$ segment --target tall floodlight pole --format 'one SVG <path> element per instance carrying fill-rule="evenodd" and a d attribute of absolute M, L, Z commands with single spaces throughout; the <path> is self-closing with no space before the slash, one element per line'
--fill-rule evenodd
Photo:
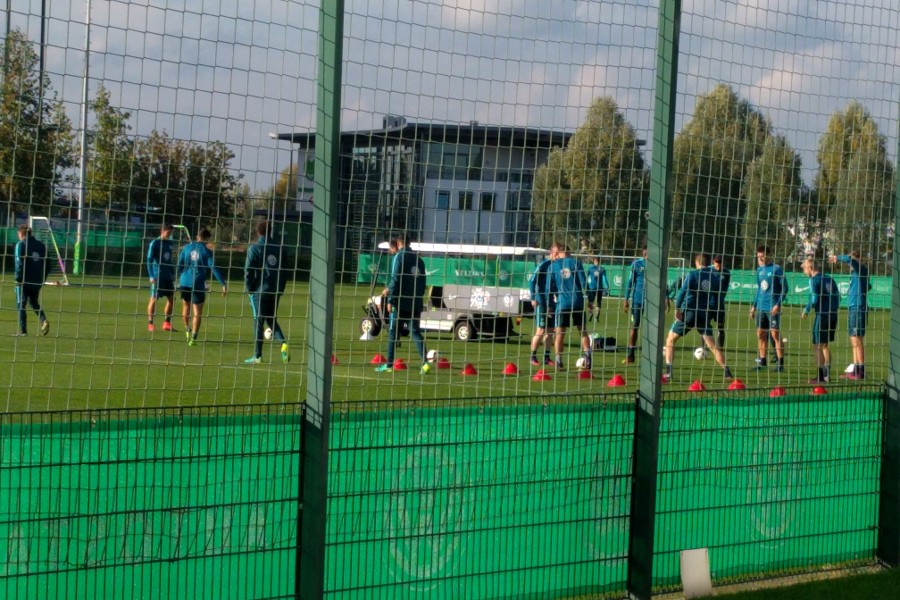
<path fill-rule="evenodd" d="M 80 186 L 78 202 L 74 259 L 74 275 L 83 275 L 84 248 L 83 243 L 84 206 L 87 189 L 86 183 L 87 171 L 88 117 L 89 85 L 90 28 L 91 0 L 85 0 L 86 12 L 85 25 L 84 74 L 82 95 L 81 118 L 80 161 L 79 182 Z"/>

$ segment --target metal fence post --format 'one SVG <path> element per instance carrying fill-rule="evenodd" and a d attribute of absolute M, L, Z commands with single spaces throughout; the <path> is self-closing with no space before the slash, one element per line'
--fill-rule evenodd
<path fill-rule="evenodd" d="M 302 424 L 301 480 L 299 519 L 300 542 L 297 554 L 297 597 L 310 600 L 324 597 L 325 586 L 328 453 L 331 400 L 332 369 L 330 360 L 332 345 L 336 259 L 336 230 L 339 188 L 340 158 L 340 126 L 344 0 L 321 2 L 319 24 L 317 106 L 315 158 L 315 198 L 311 250 L 307 404 Z"/>
<path fill-rule="evenodd" d="M 673 179 L 671 175 L 673 147 L 681 4 L 681 0 L 662 0 L 659 9 L 656 82 L 649 215 L 647 235 L 647 247 L 645 324 L 643 328 L 640 379 L 636 402 L 631 506 L 627 576 L 627 589 L 631 599 L 650 600 L 652 591 L 654 538 L 661 397 L 662 348 L 664 343 L 665 299 L 669 245 L 671 234 Z"/>
<path fill-rule="evenodd" d="M 881 561 L 894 567 L 900 566 L 900 386 L 900 323 L 900 286 L 898 286 L 898 274 L 900 274 L 900 249 L 895 238 L 893 253 L 893 275 L 888 377 L 885 392 L 883 418 L 883 435 L 877 556 Z M 900 231 L 897 227 L 900 223 L 900 177 L 895 177 L 895 231 Z M 900 170 L 900 157 L 894 174 Z"/>

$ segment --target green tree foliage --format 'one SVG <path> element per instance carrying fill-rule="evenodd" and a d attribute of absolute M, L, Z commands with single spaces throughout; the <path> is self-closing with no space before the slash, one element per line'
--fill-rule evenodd
<path fill-rule="evenodd" d="M 1 57 L 3 78 L 0 82 L 0 196 L 6 203 L 7 211 L 26 211 L 32 214 L 49 215 L 57 183 L 74 164 L 75 151 L 71 124 L 46 75 L 39 72 L 39 58 L 22 31 L 13 30 L 6 39 L 4 53 Z"/>
<path fill-rule="evenodd" d="M 806 213 L 803 201 L 809 195 L 804 193 L 801 175 L 801 161 L 798 155 L 789 145 L 783 136 L 770 136 L 765 141 L 761 154 L 752 161 L 747 171 L 744 186 L 744 195 L 746 203 L 743 225 L 743 260 L 745 268 L 755 267 L 754 255 L 758 245 L 766 245 L 781 264 L 798 258 L 798 240 L 795 233 Z"/>
<path fill-rule="evenodd" d="M 133 180 L 135 188 L 139 190 L 146 205 L 161 210 L 171 222 L 186 224 L 193 232 L 199 224 L 215 226 L 220 219 L 229 219 L 233 217 L 239 188 L 239 179 L 230 173 L 229 166 L 235 155 L 221 141 L 202 144 L 172 139 L 167 133 L 154 131 L 147 138 L 140 138 L 134 141 L 134 153 L 137 165 Z"/>
<path fill-rule="evenodd" d="M 869 255 L 877 272 L 886 272 L 889 261 L 881 261 L 882 256 L 890 250 L 887 228 L 893 221 L 894 169 L 887 156 L 886 141 L 869 112 L 859 102 L 851 102 L 844 111 L 834 114 L 829 121 L 826 131 L 820 140 L 817 156 L 820 165 L 815 181 L 819 201 L 818 205 L 819 217 L 825 224 L 830 250 L 843 253 L 854 249 Z"/>
<path fill-rule="evenodd" d="M 93 132 L 92 140 L 88 148 L 87 178 L 85 187 L 86 195 L 85 201 L 87 206 L 104 208 L 115 207 L 133 209 L 135 203 L 140 201 L 144 189 L 131 180 L 135 169 L 133 149 L 133 141 L 128 133 L 131 128 L 128 124 L 131 114 L 110 105 L 110 92 L 101 86 L 89 108 L 94 112 L 96 122 Z"/>
<path fill-rule="evenodd" d="M 564 241 L 573 249 L 611 254 L 633 255 L 642 242 L 645 229 L 644 215 L 648 207 L 648 175 L 633 127 L 625 119 L 611 98 L 598 98 L 591 105 L 586 119 L 569 141 L 566 148 L 556 148 L 551 151 L 547 163 L 539 168 L 535 174 L 532 210 L 534 223 L 540 235 L 540 243 L 546 246 L 552 241 Z"/>
<path fill-rule="evenodd" d="M 676 137 L 673 164 L 675 183 L 673 216 L 672 252 L 686 256 L 699 252 L 733 257 L 742 252 L 742 224 L 745 214 L 743 188 L 748 168 L 761 153 L 770 133 L 770 126 L 766 118 L 747 101 L 742 99 L 727 85 L 719 84 L 709 94 L 699 97 L 693 118 Z"/>

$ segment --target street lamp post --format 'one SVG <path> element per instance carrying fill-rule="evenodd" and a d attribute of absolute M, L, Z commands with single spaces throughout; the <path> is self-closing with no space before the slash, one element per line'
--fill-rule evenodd
<path fill-rule="evenodd" d="M 89 67 L 90 39 L 90 22 L 91 0 L 85 0 L 85 8 L 86 12 L 85 25 L 84 70 L 81 113 L 80 164 L 79 176 L 80 186 L 78 201 L 74 262 L 75 262 L 73 271 L 75 275 L 83 275 L 83 269 L 82 265 L 84 258 L 83 236 L 84 208 L 86 193 L 88 130 Z"/>

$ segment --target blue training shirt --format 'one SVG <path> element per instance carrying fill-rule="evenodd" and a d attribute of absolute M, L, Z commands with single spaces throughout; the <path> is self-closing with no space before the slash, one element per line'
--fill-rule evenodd
<path fill-rule="evenodd" d="M 867 310 L 867 294 L 871 287 L 869 276 L 868 268 L 856 259 L 848 255 L 840 255 L 836 259 L 849 265 L 851 269 L 851 279 L 848 294 L 848 307 L 853 310 Z"/>
<path fill-rule="evenodd" d="M 834 314 L 838 313 L 840 302 L 840 293 L 837 285 L 833 278 L 820 272 L 809 279 L 810 287 L 809 301 L 804 308 L 803 312 L 808 314 L 814 308 L 819 315 Z"/>
<path fill-rule="evenodd" d="M 773 263 L 757 267 L 756 274 L 758 285 L 757 293 L 752 305 L 757 310 L 764 312 L 769 312 L 776 306 L 781 306 L 787 294 L 788 288 L 788 284 L 781 266 Z"/>
<path fill-rule="evenodd" d="M 546 309 L 550 306 L 550 291 L 549 270 L 552 263 L 551 259 L 545 259 L 537 265 L 529 281 L 529 289 L 532 300 L 536 301 L 541 308 Z"/>
<path fill-rule="evenodd" d="M 601 292 L 602 295 L 606 295 L 609 288 L 608 280 L 605 269 L 598 265 L 591 264 L 588 268 L 586 278 L 586 287 L 588 291 L 595 292 Z"/>
<path fill-rule="evenodd" d="M 556 298 L 557 310 L 576 310 L 584 308 L 584 296 L 586 283 L 585 274 L 582 266 L 574 257 L 566 256 L 550 263 L 550 278 Z"/>
<path fill-rule="evenodd" d="M 638 258 L 632 262 L 629 278 L 627 282 L 624 296 L 626 301 L 631 301 L 631 305 L 638 308 L 642 307 L 644 303 L 646 259 L 642 258 Z"/>
<path fill-rule="evenodd" d="M 208 281 L 211 274 L 223 287 L 227 285 L 219 270 L 215 267 L 213 254 L 203 242 L 195 241 L 184 247 L 180 253 L 178 261 L 179 283 L 180 287 L 196 290 L 206 291 L 208 287 Z"/>
<path fill-rule="evenodd" d="M 157 282 L 168 282 L 174 280 L 176 266 L 175 245 L 172 240 L 159 237 L 153 240 L 149 245 L 146 259 L 149 278 Z"/>
<path fill-rule="evenodd" d="M 686 277 L 675 299 L 675 305 L 678 310 L 685 311 L 707 312 L 717 307 L 718 303 L 716 299 L 721 289 L 721 275 L 709 266 L 690 272 Z"/>

